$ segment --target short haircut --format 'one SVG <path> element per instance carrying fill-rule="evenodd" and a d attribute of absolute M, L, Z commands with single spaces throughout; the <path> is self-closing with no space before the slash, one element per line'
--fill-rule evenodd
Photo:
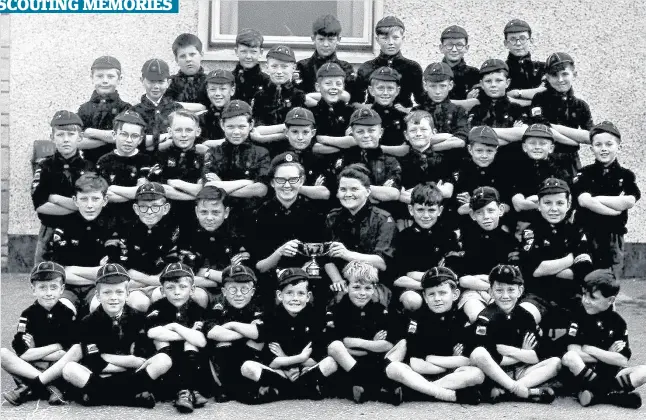
<path fill-rule="evenodd" d="M 210 201 L 221 202 L 225 208 L 230 206 L 230 201 L 229 194 L 223 189 L 218 187 L 212 186 L 205 186 L 197 195 L 195 201 L 196 208 L 200 202 L 206 201 Z"/>
<path fill-rule="evenodd" d="M 185 276 L 168 277 L 160 276 L 159 280 L 161 285 L 163 285 L 168 282 L 177 283 L 182 279 L 186 278 L 190 279 L 191 286 L 192 285 L 194 285 L 194 277 L 187 275 L 183 275 Z"/>
<path fill-rule="evenodd" d="M 173 122 L 176 117 L 183 117 L 191 119 L 195 124 L 195 125 L 199 127 L 200 125 L 198 116 L 194 113 L 184 109 L 180 109 L 178 110 L 173 112 L 168 116 L 168 120 L 169 126 L 172 126 Z"/>
<path fill-rule="evenodd" d="M 273 177 L 278 169 L 279 168 L 283 166 L 292 166 L 297 168 L 299 172 L 299 176 L 303 177 L 305 174 L 305 169 L 303 165 L 301 163 L 297 162 L 284 162 L 279 164 L 272 168 L 271 169 L 270 175 Z"/>
<path fill-rule="evenodd" d="M 75 191 L 75 195 L 78 193 L 87 193 L 91 192 L 100 191 L 104 197 L 107 193 L 109 185 L 107 181 L 102 177 L 94 172 L 86 172 L 77 179 L 74 186 Z"/>
<path fill-rule="evenodd" d="M 179 49 L 184 47 L 193 46 L 201 53 L 203 49 L 203 45 L 200 39 L 195 35 L 188 33 L 183 33 L 178 36 L 174 41 L 172 45 L 172 50 L 175 57 L 177 57 L 177 53 Z"/>
<path fill-rule="evenodd" d="M 243 45 L 252 48 L 262 48 L 264 42 L 264 38 L 261 33 L 253 29 L 246 28 L 243 29 L 237 34 L 235 42 L 236 46 Z"/>
<path fill-rule="evenodd" d="M 600 292 L 602 296 L 606 298 L 616 296 L 618 295 L 620 289 L 620 285 L 613 273 L 608 270 L 607 272 L 601 272 L 601 270 L 597 270 L 592 273 L 596 274 L 592 278 L 584 280 L 583 288 L 584 292 L 591 295 L 598 291 Z"/>
<path fill-rule="evenodd" d="M 340 173 L 338 177 L 339 182 L 343 178 L 351 178 L 360 181 L 362 185 L 366 188 L 370 188 L 371 182 L 370 171 L 365 165 L 356 163 L 346 166 Z"/>
<path fill-rule="evenodd" d="M 565 62 L 559 63 L 552 66 L 547 69 L 547 73 L 550 75 L 555 75 L 562 71 L 563 71 L 569 68 L 573 71 L 576 69 L 575 64 L 571 62 L 567 61 Z"/>
<path fill-rule="evenodd" d="M 370 264 L 360 261 L 350 261 L 344 268 L 342 274 L 345 279 L 349 282 L 353 281 L 357 281 L 361 283 L 366 283 L 375 284 L 379 282 L 378 273 L 377 268 Z"/>
<path fill-rule="evenodd" d="M 406 115 L 405 120 L 407 127 L 411 124 L 420 124 L 424 119 L 429 120 L 431 128 L 435 129 L 435 127 L 432 115 L 428 112 L 423 110 L 416 110 Z"/>
<path fill-rule="evenodd" d="M 406 29 L 400 26 L 389 26 L 385 27 L 379 27 L 375 29 L 376 34 L 379 35 L 389 35 L 395 32 L 396 31 L 401 31 L 402 34 L 404 34 Z"/>
<path fill-rule="evenodd" d="M 63 131 L 75 131 L 79 133 L 83 131 L 81 126 L 80 125 L 72 124 L 68 124 L 66 125 L 52 126 L 52 135 L 54 135 L 56 131 L 56 130 Z"/>
<path fill-rule="evenodd" d="M 135 125 L 139 127 L 141 127 L 141 133 L 143 136 L 144 132 L 145 126 L 137 124 L 133 122 L 129 122 L 117 120 L 116 119 L 113 123 L 113 131 L 117 131 L 123 129 L 124 124 L 130 124 Z"/>
<path fill-rule="evenodd" d="M 443 198 L 442 192 L 437 186 L 435 182 L 429 182 L 427 183 L 421 183 L 415 186 L 411 194 L 411 206 L 415 204 L 426 205 L 428 206 L 441 205 Z"/>

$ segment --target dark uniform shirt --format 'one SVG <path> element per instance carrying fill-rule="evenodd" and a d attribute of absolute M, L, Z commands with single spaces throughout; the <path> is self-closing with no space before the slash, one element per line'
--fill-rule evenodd
<path fill-rule="evenodd" d="M 389 106 L 384 106 L 377 103 L 373 103 L 372 108 L 382 119 L 382 124 L 383 134 L 380 141 L 380 145 L 391 146 L 397 146 L 407 143 L 404 134 L 406 128 L 406 124 L 405 119 L 408 114 L 398 110 L 393 105 Z"/>
<path fill-rule="evenodd" d="M 311 342 L 312 353 L 310 357 L 314 360 L 318 361 L 327 355 L 327 343 L 325 339 L 326 323 L 325 314 L 309 305 L 302 309 L 295 317 L 290 315 L 282 305 L 270 313 L 266 313 L 261 324 L 257 326 L 259 335 L 256 341 L 266 343 L 278 342 L 286 356 L 293 356 L 301 353 L 306 346 Z M 270 364 L 276 357 L 269 349 L 267 343 L 263 350 L 265 363 Z"/>
<path fill-rule="evenodd" d="M 170 123 L 168 116 L 175 111 L 183 108 L 179 103 L 166 96 L 162 97 L 158 105 L 155 105 L 146 95 L 142 95 L 140 103 L 133 106 L 131 109 L 139 113 L 146 124 L 143 131 L 147 135 L 152 135 L 154 139 L 158 140 L 160 135 L 167 133 Z M 138 146 L 141 151 L 146 151 L 145 138 Z"/>
<path fill-rule="evenodd" d="M 400 92 L 395 101 L 405 107 L 411 107 L 413 104 L 411 97 L 412 95 L 419 104 L 425 93 L 423 88 L 422 77 L 423 72 L 421 66 L 417 62 L 404 57 L 400 51 L 394 55 L 386 55 L 380 52 L 379 56 L 362 64 L 358 69 L 356 79 L 353 85 L 351 93 L 351 102 L 366 103 L 372 103 L 375 101 L 369 94 L 366 102 L 366 95 L 370 81 L 370 77 L 373 72 L 381 67 L 389 67 L 398 71 L 402 76 L 400 87 Z"/>
<path fill-rule="evenodd" d="M 232 264 L 231 260 L 236 255 L 248 252 L 248 242 L 244 236 L 233 231 L 231 225 L 226 221 L 214 231 L 208 231 L 201 226 L 197 222 L 193 216 L 192 222 L 191 235 L 182 235 L 181 239 L 180 250 L 187 252 L 187 257 L 182 257 L 182 262 L 192 267 L 196 272 L 203 268 L 211 269 L 221 271 L 228 266 Z"/>
<path fill-rule="evenodd" d="M 120 316 L 116 318 L 110 317 L 100 305 L 95 311 L 84 317 L 80 324 L 80 339 L 84 357 L 97 357 L 103 354 L 122 355 L 142 355 L 141 351 L 146 345 L 147 339 L 145 331 L 146 318 L 145 314 L 125 305 Z"/>
<path fill-rule="evenodd" d="M 187 302 L 180 307 L 175 306 L 165 297 L 151 304 L 146 317 L 146 324 L 145 328 L 146 332 L 155 327 L 164 326 L 173 323 L 177 323 L 185 327 L 193 329 L 197 331 L 204 332 L 203 327 L 204 321 L 207 315 L 207 311 L 194 301 L 189 298 Z M 171 343 L 171 348 L 181 352 L 184 348 L 184 341 L 176 341 Z"/>
<path fill-rule="evenodd" d="M 421 183 L 432 181 L 437 182 L 439 181 L 452 183 L 453 181 L 448 160 L 443 153 L 434 151 L 430 145 L 425 151 L 421 152 L 413 148 L 404 156 L 399 158 L 402 171 L 401 182 L 403 187 L 407 189 L 412 188 Z"/>
<path fill-rule="evenodd" d="M 526 310 L 517 304 L 508 315 L 493 302 L 481 312 L 474 324 L 475 330 L 474 345 L 486 348 L 495 360 L 499 363 L 502 359 L 496 348 L 497 344 L 512 346 L 518 348 L 522 347 L 526 334 L 531 333 L 535 335 L 538 345 L 534 350 L 538 352 L 540 347 L 541 337 L 540 331 L 532 315 Z"/>
<path fill-rule="evenodd" d="M 318 103 L 315 107 L 310 108 L 315 118 L 316 123 L 317 135 L 321 135 L 337 137 L 341 137 L 346 135 L 346 131 L 349 125 L 349 121 L 351 116 L 355 109 L 341 100 L 331 104 L 322 99 Z"/>
<path fill-rule="evenodd" d="M 390 322 L 387 308 L 380 303 L 371 300 L 362 308 L 355 306 L 346 294 L 338 303 L 331 307 L 327 315 L 328 319 L 327 327 L 328 325 L 329 340 L 342 340 L 349 337 L 369 340 L 373 340 L 377 333 L 381 331 L 389 332 L 390 327 Z M 390 341 L 387 335 L 384 339 Z"/>
<path fill-rule="evenodd" d="M 83 123 L 83 129 L 92 128 L 102 130 L 113 130 L 113 119 L 120 113 L 131 108 L 132 105 L 122 100 L 117 92 L 107 95 L 99 95 L 95 90 L 91 96 L 90 100 L 80 106 L 77 112 Z M 114 150 L 114 144 L 106 144 L 97 148 L 84 150 L 84 158 L 92 163 L 96 163 L 101 156 Z"/>
<path fill-rule="evenodd" d="M 573 314 L 573 318 L 568 330 L 568 340 L 570 344 L 587 345 L 593 346 L 608 351 L 615 341 L 621 341 L 625 342 L 625 346 L 619 353 L 630 360 L 632 353 L 629 343 L 627 325 L 621 315 L 614 311 L 612 307 L 605 311 L 592 315 L 588 314 L 581 308 Z M 613 369 L 618 370 L 618 367 L 612 366 Z M 602 361 L 596 364 L 601 365 Z"/>
<path fill-rule="evenodd" d="M 424 359 L 429 355 L 440 356 L 453 356 L 455 346 L 462 343 L 463 349 L 463 356 L 468 357 L 473 340 L 469 320 L 465 313 L 454 305 L 449 311 L 442 313 L 434 313 L 425 302 L 421 308 L 412 314 L 412 318 L 408 325 L 408 330 L 405 336 L 407 348 L 406 354 L 407 358 L 413 357 Z"/>
<path fill-rule="evenodd" d="M 223 298 L 222 302 L 216 303 L 209 315 L 208 319 L 205 320 L 203 331 L 207 334 L 213 327 L 222 325 L 229 322 L 237 322 L 249 324 L 253 322 L 257 323 L 263 319 L 264 313 L 263 308 L 258 305 L 253 299 L 244 307 L 239 309 L 232 306 Z"/>
<path fill-rule="evenodd" d="M 387 212 L 367 203 L 354 216 L 345 208 L 333 209 L 327 216 L 325 224 L 326 228 L 326 239 L 343 243 L 348 250 L 354 251 L 366 254 L 377 254 L 388 264 L 394 253 L 393 241 L 397 230 L 395 222 Z"/>
<path fill-rule="evenodd" d="M 212 104 L 207 105 L 207 111 L 199 116 L 199 120 L 201 131 L 200 138 L 208 140 L 224 139 L 224 132 L 221 126 L 221 116 L 222 108 L 217 108 Z"/>
<path fill-rule="evenodd" d="M 573 197 L 577 198 L 583 193 L 589 193 L 593 196 L 604 195 L 608 196 L 631 195 L 638 201 L 641 197 L 641 193 L 636 183 L 635 174 L 630 170 L 621 166 L 619 162 L 616 160 L 607 166 L 599 162 L 594 163 L 583 168 L 576 177 L 573 189 Z M 614 216 L 601 215 L 583 207 L 578 207 L 576 219 L 588 233 L 608 233 L 625 234 L 628 217 L 628 210 L 624 210 L 621 214 Z"/>
<path fill-rule="evenodd" d="M 466 141 L 469 130 L 467 126 L 467 113 L 465 109 L 460 106 L 453 104 L 448 96 L 444 101 L 438 103 L 426 96 L 422 101 L 415 109 L 425 110 L 432 115 L 435 128 L 438 133 L 448 133 L 458 138 Z"/>
<path fill-rule="evenodd" d="M 449 253 L 461 251 L 457 236 L 455 232 L 442 226 L 437 224 L 429 229 L 423 229 L 415 224 L 402 230 L 397 236 L 394 242 L 394 263 L 397 276 L 407 275 L 406 273 L 414 271 L 424 272 L 439 265 Z"/>
<path fill-rule="evenodd" d="M 317 81 L 317 70 L 327 63 L 335 63 L 339 65 L 346 74 L 345 81 L 345 90 L 348 91 L 355 76 L 353 66 L 348 62 L 338 59 L 336 53 L 334 53 L 326 57 L 321 57 L 316 50 L 311 57 L 298 61 L 296 67 L 296 72 L 294 76 L 295 82 L 298 88 L 306 93 L 315 92 L 315 84 Z"/>
<path fill-rule="evenodd" d="M 270 82 L 266 89 L 257 92 L 253 100 L 253 117 L 257 125 L 274 125 L 284 123 L 287 114 L 293 107 L 303 107 L 305 103 L 305 93 L 294 85 L 291 81 L 279 86 Z"/>
<path fill-rule="evenodd" d="M 286 147 L 280 152 L 290 152 L 294 154 L 298 157 L 298 160 L 305 169 L 305 180 L 304 185 L 309 186 L 313 186 L 317 179 L 321 176 L 324 178 L 322 186 L 327 187 L 331 192 L 337 190 L 332 187 L 336 184 L 336 177 L 330 169 L 330 163 L 328 158 L 324 155 L 317 154 L 313 150 L 314 143 L 312 142 L 306 149 L 297 149 L 293 147 L 288 143 Z M 316 201 L 320 203 L 320 199 Z"/>
<path fill-rule="evenodd" d="M 505 167 L 496 157 L 492 163 L 486 167 L 482 167 L 478 165 L 471 159 L 464 159 L 461 163 L 453 172 L 452 176 L 453 178 L 454 192 L 453 196 L 466 192 L 471 196 L 475 189 L 482 186 L 490 186 L 496 188 L 500 195 L 502 202 L 510 204 L 512 192 L 509 171 L 509 167 Z"/>
<path fill-rule="evenodd" d="M 90 162 L 84 159 L 79 151 L 71 158 L 65 159 L 57 150 L 54 155 L 46 158 L 39 162 L 34 174 L 31 189 L 31 195 L 33 204 L 35 209 L 48 202 L 49 196 L 53 194 L 61 195 L 67 197 L 72 197 L 75 193 L 74 185 L 76 181 L 81 175 L 94 169 L 94 165 Z M 51 227 L 55 226 L 60 223 L 60 216 L 38 213 L 38 216 L 43 225 Z"/>
<path fill-rule="evenodd" d="M 508 90 L 522 89 L 520 90 L 538 88 L 543 81 L 546 72 L 545 61 L 532 61 L 531 52 L 522 57 L 518 57 L 510 53 L 509 54 L 506 61 L 509 68 L 510 85 Z"/>
<path fill-rule="evenodd" d="M 548 276 L 534 277 L 534 272 L 543 261 L 553 260 L 562 258 L 571 253 L 575 259 L 579 254 L 588 254 L 588 240 L 578 227 L 567 221 L 563 221 L 555 225 L 551 224 L 541 217 L 535 222 L 530 224 L 522 233 L 519 264 L 524 278 L 526 291 L 550 302 L 554 302 L 566 308 L 571 306 L 580 292 L 580 285 L 574 280 L 561 279 L 554 276 Z"/>
<path fill-rule="evenodd" d="M 76 333 L 75 315 L 73 311 L 59 301 L 48 311 L 36 301 L 22 312 L 19 319 L 16 332 L 11 345 L 19 357 L 30 348 L 25 341 L 25 333 L 32 336 L 34 347 L 41 347 L 53 344 L 59 344 L 66 350 L 77 340 Z"/>
<path fill-rule="evenodd" d="M 121 240 L 119 258 L 118 262 L 127 268 L 136 270 L 149 275 L 160 273 L 167 264 L 178 261 L 180 250 L 179 246 L 180 228 L 167 214 L 160 222 L 150 228 L 139 220 L 131 224 L 123 226 L 118 235 Z"/>
<path fill-rule="evenodd" d="M 215 147 L 210 149 L 206 154 L 204 159 L 203 174 L 214 173 L 224 181 L 247 179 L 257 182 L 265 182 L 269 172 L 270 160 L 267 150 L 263 147 L 252 144 L 247 141 L 238 145 L 225 141 L 224 143 Z"/>
<path fill-rule="evenodd" d="M 489 274 L 494 267 L 499 264 L 508 264 L 510 260 L 510 254 L 514 252 L 518 246 L 514 236 L 499 226 L 493 230 L 489 231 L 484 230 L 474 221 L 460 230 L 461 235 L 460 240 L 462 247 L 463 255 L 459 264 L 455 267 L 451 267 L 461 276 L 468 275 Z"/>
<path fill-rule="evenodd" d="M 85 219 L 77 212 L 65 217 L 55 229 L 44 259 L 57 262 L 64 266 L 81 266 L 92 267 L 101 265 L 101 260 L 109 254 L 106 248 L 106 242 L 116 235 L 116 227 L 112 218 L 102 212 L 96 219 L 89 221 Z"/>
<path fill-rule="evenodd" d="M 336 160 L 335 167 L 338 176 L 342 169 L 351 164 L 358 163 L 364 164 L 371 171 L 371 179 L 372 185 L 381 186 L 388 180 L 393 180 L 393 187 L 399 189 L 401 186 L 401 177 L 402 169 L 398 161 L 395 157 L 385 154 L 380 148 L 368 149 L 363 149 L 359 147 L 353 147 L 346 150 L 340 158 Z"/>
<path fill-rule="evenodd" d="M 575 97 L 574 93 L 572 89 L 565 93 L 558 92 L 548 84 L 545 91 L 537 93 L 532 99 L 531 108 L 531 113 L 532 117 L 537 117 L 552 124 L 557 124 L 585 130 L 590 130 L 594 124 L 588 104 L 582 99 Z M 572 146 L 556 143 L 554 153 L 555 157 L 563 160 L 565 164 L 572 168 L 570 172 L 574 175 L 581 166 L 580 160 L 578 154 L 579 146 Z"/>
<path fill-rule="evenodd" d="M 141 178 L 150 178 L 155 175 L 150 174 L 150 169 L 154 164 L 152 156 L 147 153 L 139 152 L 132 156 L 120 156 L 114 151 L 101 157 L 97 163 L 96 167 L 97 173 L 105 179 L 109 185 L 114 185 L 126 187 L 133 187 L 137 185 L 137 181 Z M 132 202 L 128 201 L 123 203 L 111 202 L 103 210 L 112 217 L 120 222 L 124 221 L 129 222 L 135 221 L 137 217 L 132 208 Z"/>
<path fill-rule="evenodd" d="M 176 74 L 170 77 L 170 84 L 165 94 L 165 96 L 172 100 L 177 102 L 194 103 L 199 103 L 206 106 L 210 103 L 206 91 L 206 80 L 207 78 L 203 68 L 201 66 L 197 73 L 193 75 L 186 75 L 181 70 Z"/>
<path fill-rule="evenodd" d="M 456 100 L 463 100 L 467 99 L 467 95 L 480 81 L 479 69 L 468 65 L 463 58 L 459 63 L 451 67 L 454 77 L 453 76 L 454 87 L 449 93 L 449 99 Z M 445 57 L 442 61 L 450 66 L 452 66 Z"/>
<path fill-rule="evenodd" d="M 242 100 L 250 104 L 251 104 L 255 94 L 260 91 L 266 90 L 270 82 L 269 76 L 261 71 L 260 65 L 257 65 L 250 69 L 245 69 L 238 63 L 233 71 L 235 79 L 235 85 L 236 89 L 232 99 Z"/>

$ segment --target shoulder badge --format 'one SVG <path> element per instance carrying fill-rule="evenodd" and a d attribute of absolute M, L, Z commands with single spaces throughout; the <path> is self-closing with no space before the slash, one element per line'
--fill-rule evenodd
<path fill-rule="evenodd" d="M 153 311 L 147 315 L 148 318 L 153 317 L 159 315 L 159 311 L 157 310 L 155 310 Z"/>
<path fill-rule="evenodd" d="M 27 324 L 28 320 L 26 317 L 20 317 L 19 320 L 17 328 L 17 332 L 20 333 L 25 333 L 26 331 Z"/>
<path fill-rule="evenodd" d="M 219 311 L 223 311 L 224 308 L 222 304 L 221 303 L 217 303 L 213 308 L 215 310 Z"/>
<path fill-rule="evenodd" d="M 542 108 L 540 107 L 535 107 L 531 109 L 531 115 L 532 117 L 541 116 L 542 114 Z"/>
<path fill-rule="evenodd" d="M 201 331 L 203 327 L 203 322 L 201 321 L 196 321 L 193 326 L 192 329 L 199 331 Z"/>
<path fill-rule="evenodd" d="M 578 329 L 578 324 L 576 323 L 571 323 L 571 324 L 568 331 L 568 335 L 574 337 L 577 335 Z"/>
<path fill-rule="evenodd" d="M 86 351 L 88 355 L 100 352 L 96 344 L 89 344 L 87 345 L 86 346 Z"/>
<path fill-rule="evenodd" d="M 476 331 L 476 335 L 485 336 L 487 333 L 487 327 L 483 325 L 479 325 L 481 326 L 477 326 Z"/>
<path fill-rule="evenodd" d="M 417 322 L 413 320 L 411 320 L 408 327 L 408 333 L 411 334 L 415 334 L 417 330 Z"/>

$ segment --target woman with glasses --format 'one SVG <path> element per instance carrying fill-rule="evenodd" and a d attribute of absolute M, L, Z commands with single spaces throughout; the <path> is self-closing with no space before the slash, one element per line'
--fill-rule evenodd
<path fill-rule="evenodd" d="M 370 171 L 361 164 L 352 164 L 342 170 L 339 176 L 339 185 L 337 195 L 342 207 L 332 210 L 328 215 L 325 223 L 326 233 L 326 240 L 332 241 L 328 254 L 333 260 L 325 265 L 325 271 L 332 281 L 330 289 L 337 292 L 347 292 L 347 285 L 340 273 L 348 262 L 355 261 L 360 261 L 368 263 L 376 267 L 382 274 L 387 268 L 387 264 L 392 258 L 394 249 L 392 245 L 397 229 L 395 222 L 389 213 L 371 204 L 368 199 L 371 192 Z M 387 288 L 380 287 L 378 295 L 381 302 L 387 305 L 390 296 Z"/>
<path fill-rule="evenodd" d="M 305 178 L 306 170 L 294 152 L 286 152 L 277 156 L 272 160 L 270 168 L 270 184 L 275 193 L 259 207 L 255 214 L 255 231 L 249 235 L 255 239 L 248 242 L 254 246 L 252 253 L 258 261 L 256 267 L 261 275 L 265 273 L 265 279 L 260 279 L 261 286 L 266 285 L 267 287 L 260 287 L 259 293 L 267 292 L 271 295 L 275 285 L 275 276 L 271 275 L 275 269 L 290 267 L 301 267 L 312 260 L 305 254 L 304 243 L 322 243 L 323 236 L 324 206 L 319 205 L 318 200 L 311 200 L 301 193 Z"/>

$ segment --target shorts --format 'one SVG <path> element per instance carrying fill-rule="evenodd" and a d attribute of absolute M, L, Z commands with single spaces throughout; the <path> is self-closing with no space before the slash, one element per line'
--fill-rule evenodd
<path fill-rule="evenodd" d="M 488 292 L 484 291 L 468 290 L 461 294 L 457 305 L 458 309 L 462 309 L 466 302 L 470 300 L 475 300 L 483 303 L 484 306 L 486 306 L 493 302 L 493 300 Z"/>
<path fill-rule="evenodd" d="M 77 313 L 84 312 L 88 312 L 91 302 L 95 295 L 96 289 L 96 285 L 75 286 L 77 285 L 67 285 L 61 296 L 63 298 L 65 298 L 71 302 L 77 310 Z"/>
<path fill-rule="evenodd" d="M 525 376 L 527 369 L 534 365 L 522 363 L 512 365 L 508 366 L 502 366 L 503 371 L 511 378 L 515 380 L 518 380 Z"/>
<path fill-rule="evenodd" d="M 561 314 L 570 312 L 567 309 L 557 304 L 556 302 L 548 300 L 544 298 L 531 293 L 527 293 L 520 303 L 530 303 L 536 307 L 540 313 L 542 318 L 550 317 L 554 319 L 556 318 Z M 563 322 L 567 322 L 568 317 Z"/>

